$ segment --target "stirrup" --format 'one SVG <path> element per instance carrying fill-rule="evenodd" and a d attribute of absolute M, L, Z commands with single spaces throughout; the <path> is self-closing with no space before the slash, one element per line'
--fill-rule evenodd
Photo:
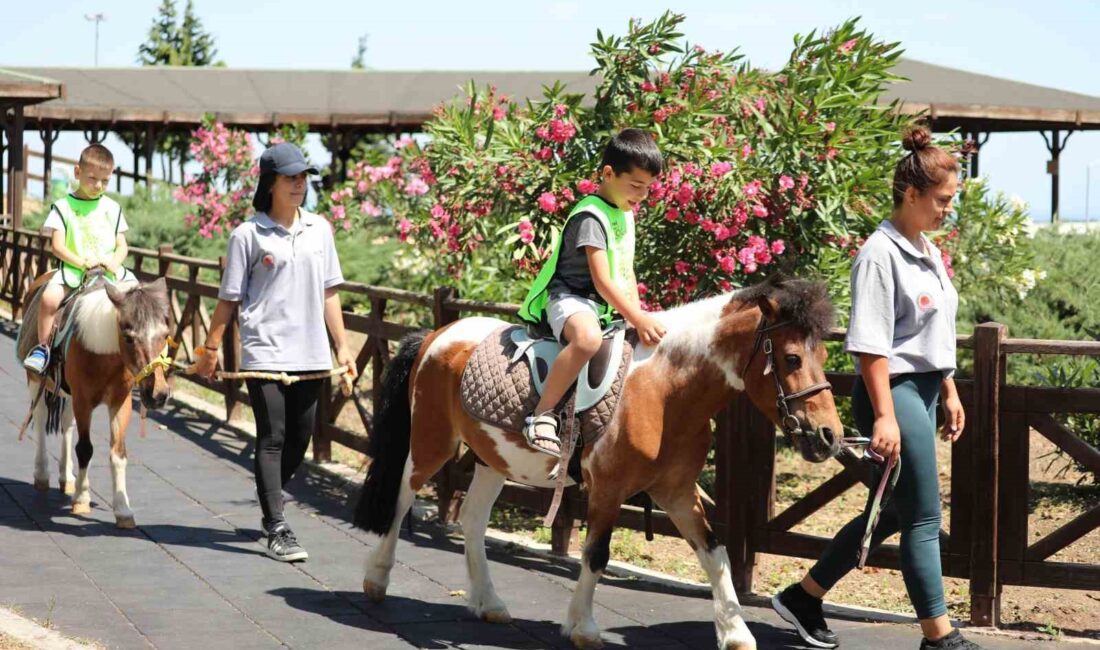
<path fill-rule="evenodd" d="M 526 417 L 523 434 L 529 447 L 535 450 L 560 459 L 561 441 L 557 433 L 560 428 L 560 423 L 554 412 L 548 411 L 540 415 Z M 554 426 L 555 435 L 551 436 L 537 433 L 538 425 L 550 424 Z M 552 442 L 557 447 L 557 451 L 535 444 L 539 442 Z"/>

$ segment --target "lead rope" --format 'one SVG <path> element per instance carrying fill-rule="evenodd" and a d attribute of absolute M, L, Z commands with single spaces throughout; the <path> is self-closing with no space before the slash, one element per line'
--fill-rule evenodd
<path fill-rule="evenodd" d="M 567 405 L 564 435 L 561 439 L 561 444 L 558 463 L 550 474 L 550 478 L 555 480 L 555 489 L 551 504 L 543 522 L 543 526 L 552 526 L 562 501 L 566 481 L 568 477 L 568 467 L 575 449 L 577 434 L 575 426 L 575 414 L 577 391 L 574 391 Z"/>

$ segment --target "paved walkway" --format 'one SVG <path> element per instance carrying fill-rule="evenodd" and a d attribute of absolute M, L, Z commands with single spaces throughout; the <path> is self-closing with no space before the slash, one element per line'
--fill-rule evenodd
<path fill-rule="evenodd" d="M 129 492 L 139 528 L 117 531 L 111 511 L 105 412 L 94 419 L 92 472 L 93 510 L 89 516 L 73 517 L 57 487 L 43 495 L 32 488 L 33 441 L 16 442 L 16 431 L 26 409 L 26 394 L 10 336 L 0 336 L 0 415 L 7 433 L 0 458 L 0 604 L 50 624 L 66 635 L 96 641 L 110 648 L 250 649 L 255 648 L 567 648 L 556 627 L 568 601 L 576 571 L 530 555 L 490 552 L 496 585 L 517 621 L 498 627 L 471 618 L 458 591 L 467 588 L 461 545 L 437 527 L 425 524 L 399 544 L 389 597 L 381 606 L 369 603 L 359 590 L 367 537 L 348 524 L 350 496 L 344 483 L 319 470 L 305 469 L 289 487 L 288 518 L 312 556 L 306 564 L 282 565 L 264 556 L 251 470 L 252 443 L 186 407 L 174 407 L 148 424 L 148 438 L 138 437 L 136 417 L 129 433 Z M 605 578 L 596 592 L 597 617 L 610 647 L 715 648 L 711 600 L 629 579 Z M 914 626 L 838 620 L 835 624 L 846 649 L 917 648 L 919 636 Z M 762 648 L 802 648 L 798 640 L 768 608 L 748 607 L 749 623 Z M 984 638 L 986 647 L 1002 650 L 1031 647 L 1022 641 Z M 51 454 L 56 458 L 57 442 L 50 441 Z M 56 487 L 56 460 L 50 463 Z"/>

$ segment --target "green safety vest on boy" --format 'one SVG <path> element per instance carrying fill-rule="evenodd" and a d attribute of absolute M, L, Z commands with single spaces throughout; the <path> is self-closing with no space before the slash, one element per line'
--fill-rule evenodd
<path fill-rule="evenodd" d="M 607 238 L 607 254 L 611 281 L 623 291 L 630 291 L 627 283 L 633 272 L 635 245 L 635 227 L 633 213 L 612 207 L 593 194 L 581 200 L 569 214 L 565 225 L 578 214 L 585 213 L 595 216 L 603 228 Z M 542 322 L 549 299 L 548 287 L 556 271 L 562 240 L 559 233 L 553 240 L 551 256 L 542 268 L 522 304 L 517 316 L 528 322 L 538 324 Z M 609 324 L 615 310 L 603 300 L 598 300 L 600 307 L 598 314 L 603 325 Z"/>
<path fill-rule="evenodd" d="M 52 207 L 59 213 L 65 228 L 65 242 L 68 249 L 81 258 L 104 258 L 113 255 L 116 249 L 117 237 L 122 220 L 122 208 L 117 202 L 105 195 L 93 200 L 86 200 L 70 195 L 55 202 Z M 84 276 L 84 269 L 61 261 L 60 272 L 67 287 L 75 288 L 80 286 Z M 109 272 L 105 275 L 111 280 L 117 279 Z"/>

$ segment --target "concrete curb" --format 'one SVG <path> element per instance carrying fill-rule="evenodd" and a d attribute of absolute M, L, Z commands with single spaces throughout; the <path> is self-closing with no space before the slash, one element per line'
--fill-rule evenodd
<path fill-rule="evenodd" d="M 0 607 L 0 631 L 18 641 L 31 646 L 39 650 L 86 650 L 100 646 L 82 644 L 67 638 L 61 634 L 45 627 L 4 607 Z"/>

